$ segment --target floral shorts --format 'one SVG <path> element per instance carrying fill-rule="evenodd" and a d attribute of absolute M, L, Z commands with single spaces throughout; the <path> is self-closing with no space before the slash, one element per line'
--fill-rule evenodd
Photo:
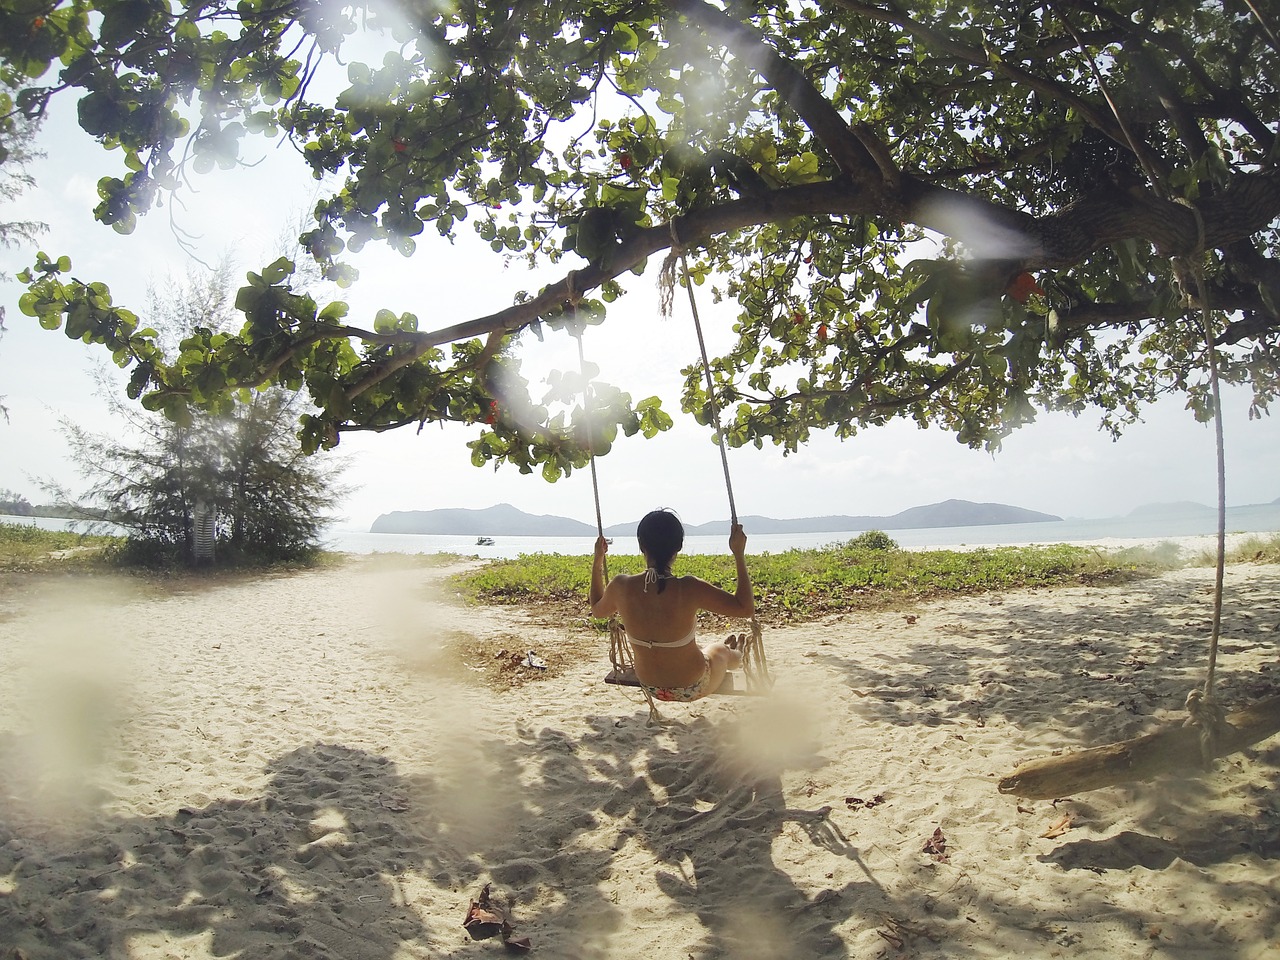
<path fill-rule="evenodd" d="M 643 686 L 654 699 L 666 702 L 691 702 L 708 695 L 714 691 L 709 689 L 711 676 L 711 669 L 709 661 L 705 666 L 702 677 L 694 684 L 684 686 L 666 687 Z"/>

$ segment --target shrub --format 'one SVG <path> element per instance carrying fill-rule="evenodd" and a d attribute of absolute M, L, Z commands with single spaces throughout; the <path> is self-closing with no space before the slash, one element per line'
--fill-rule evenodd
<path fill-rule="evenodd" d="M 858 549 L 882 551 L 899 550 L 899 544 L 884 532 L 879 530 L 868 530 L 844 544 L 847 549 Z"/>

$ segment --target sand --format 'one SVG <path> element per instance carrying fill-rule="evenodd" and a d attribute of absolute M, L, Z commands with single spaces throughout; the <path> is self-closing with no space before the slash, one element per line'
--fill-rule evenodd
<path fill-rule="evenodd" d="M 1125 585 L 1003 592 L 765 631 L 777 685 L 770 698 L 724 697 L 662 708 L 670 723 L 653 729 L 638 694 L 602 684 L 607 645 L 578 622 L 545 623 L 523 610 L 466 608 L 449 593 L 448 570 L 414 561 L 355 557 L 338 569 L 155 585 L 109 578 L 13 577 L 0 582 L 0 957 L 399 960 L 503 955 L 502 939 L 472 940 L 462 922 L 484 886 L 536 955 L 559 958 L 715 958 L 1280 957 L 1280 737 L 1220 761 L 1214 773 L 1030 803 L 997 793 L 995 781 L 1022 759 L 1128 737 L 1180 712 L 1184 695 L 1204 677 L 1213 571 L 1195 568 Z M 1219 681 L 1222 698 L 1241 704 L 1280 692 L 1280 566 L 1230 566 Z M 545 671 L 518 665 L 530 649 L 548 663 Z"/>

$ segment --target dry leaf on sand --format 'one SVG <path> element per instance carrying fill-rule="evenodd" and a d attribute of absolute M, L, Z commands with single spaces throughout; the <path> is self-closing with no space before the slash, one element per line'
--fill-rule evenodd
<path fill-rule="evenodd" d="M 513 937 L 513 928 L 502 911 L 492 903 L 490 892 L 490 884 L 486 884 L 481 892 L 479 899 L 471 901 L 463 925 L 473 940 L 487 939 L 500 935 L 505 946 L 510 952 L 523 953 L 532 951 L 532 943 L 528 937 Z"/>
<path fill-rule="evenodd" d="M 508 929 L 505 916 L 490 901 L 490 885 L 486 884 L 481 893 L 479 899 L 471 901 L 463 925 L 473 940 L 487 939 L 500 934 L 504 934 L 504 928 Z"/>
<path fill-rule="evenodd" d="M 946 849 L 946 839 L 940 827 L 936 828 L 930 839 L 926 842 L 923 848 L 923 852 L 929 853 L 936 861 L 944 863 L 949 862 L 949 856 Z"/>

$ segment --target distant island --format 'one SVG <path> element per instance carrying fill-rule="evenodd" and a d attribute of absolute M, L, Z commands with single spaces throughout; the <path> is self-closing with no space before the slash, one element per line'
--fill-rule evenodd
<path fill-rule="evenodd" d="M 760 516 L 746 516 L 739 518 L 748 532 L 756 534 L 849 532 L 1045 522 L 1062 521 L 1062 517 L 1008 505 L 951 499 L 943 502 L 911 508 L 890 516 L 849 516 L 839 515 L 793 519 L 777 519 Z M 482 509 L 441 509 L 392 512 L 380 515 L 370 527 L 370 533 L 382 533 L 481 536 L 526 536 L 559 537 L 594 536 L 597 528 L 586 523 L 562 517 L 528 514 L 508 503 Z M 696 525 L 685 524 L 688 535 L 715 535 L 729 533 L 728 519 Z M 606 536 L 634 536 L 638 520 L 605 527 Z"/>

